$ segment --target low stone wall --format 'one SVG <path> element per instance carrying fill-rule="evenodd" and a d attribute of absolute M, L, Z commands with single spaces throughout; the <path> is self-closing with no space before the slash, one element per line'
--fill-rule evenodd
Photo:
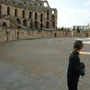
<path fill-rule="evenodd" d="M 73 31 L 73 37 L 90 37 L 90 31 L 80 31 L 80 33 L 79 33 L 75 31 Z"/>
<path fill-rule="evenodd" d="M 59 37 L 57 38 L 62 37 L 74 37 L 72 36 L 77 37 L 77 36 L 82 37 L 89 37 L 90 36 L 90 32 L 88 31 L 89 32 L 82 31 L 79 33 L 78 33 L 74 31 L 57 31 L 59 30 L 55 31 L 51 31 L 53 30 L 49 31 L 43 30 L 44 31 L 30 30 L 17 29 L 9 28 L 4 28 L 0 27 L 0 42 L 10 41 L 17 40 L 25 39 L 32 38 L 48 38 L 52 37 L 50 38 Z"/>

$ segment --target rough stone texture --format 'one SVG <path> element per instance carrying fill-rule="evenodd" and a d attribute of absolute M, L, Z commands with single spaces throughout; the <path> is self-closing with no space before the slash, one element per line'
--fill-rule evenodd
<path fill-rule="evenodd" d="M 29 29 L 33 29 L 31 28 L 39 30 L 54 28 L 52 29 L 56 30 L 57 26 L 57 10 L 54 8 L 50 8 L 50 7 L 47 1 L 37 0 L 0 0 L 0 25 L 5 27 L 6 26 L 12 28 L 12 27 L 15 28 L 23 28 L 23 26 Z M 47 7 L 45 6 L 44 5 L 45 2 L 47 5 Z"/>
<path fill-rule="evenodd" d="M 72 50 L 73 44 L 75 40 L 75 38 L 48 38 L 50 39 L 45 39 L 29 40 L 25 40 L 10 42 L 0 43 L 0 90 L 67 90 L 66 71 L 67 71 L 68 63 L 68 59 L 69 55 Z M 90 90 L 90 55 L 80 55 L 81 59 L 86 65 L 86 75 L 83 79 L 81 78 L 80 77 L 79 86 L 79 90 Z M 85 44 L 83 50 L 85 52 L 90 52 L 90 46 L 89 44 Z"/>
<path fill-rule="evenodd" d="M 56 30 L 56 31 L 51 30 L 47 30 L 39 31 L 35 30 L 21 29 L 10 28 L 6 28 L 0 27 L 0 42 L 10 41 L 17 40 L 25 39 L 36 38 L 53 38 L 58 37 L 56 38 L 67 37 L 90 37 L 90 31 L 86 31 L 88 32 L 85 31 L 81 31 L 80 33 L 78 33 L 74 31 L 60 31 Z"/>
<path fill-rule="evenodd" d="M 9 28 L 2 28 L 1 26 L 0 31 L 0 42 L 9 41 L 18 40 L 23 39 L 36 38 L 48 38 L 53 37 L 51 38 L 56 37 L 72 37 L 72 32 L 68 32 L 58 31 L 51 31 L 53 30 L 49 31 L 45 31 L 47 30 L 40 31 L 34 30 L 35 31 L 31 30 L 17 29 L 15 29 L 11 28 L 13 29 Z"/>

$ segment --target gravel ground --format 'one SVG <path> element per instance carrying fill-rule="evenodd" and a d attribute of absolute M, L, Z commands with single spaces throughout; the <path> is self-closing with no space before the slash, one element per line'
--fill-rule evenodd
<path fill-rule="evenodd" d="M 0 90 L 67 90 L 67 82 L 66 75 L 68 64 L 68 59 L 69 55 L 72 50 L 73 45 L 74 41 L 78 38 L 48 38 L 44 39 L 26 40 L 16 41 L 10 42 L 0 43 Z M 81 61 L 83 61 L 86 65 L 86 75 L 83 79 L 81 78 L 80 77 L 79 86 L 79 90 L 90 90 L 90 63 L 89 58 L 90 60 L 90 55 L 84 54 L 86 55 L 82 54 L 80 55 Z M 85 52 L 90 52 L 90 42 L 89 44 L 85 43 L 84 47 L 82 51 Z M 81 39 L 86 42 L 88 41 L 89 40 L 85 39 Z"/>

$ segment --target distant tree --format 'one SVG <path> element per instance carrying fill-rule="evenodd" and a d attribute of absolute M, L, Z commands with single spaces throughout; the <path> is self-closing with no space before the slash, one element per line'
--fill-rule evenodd
<path fill-rule="evenodd" d="M 75 31 L 75 26 L 73 26 L 73 30 Z"/>
<path fill-rule="evenodd" d="M 62 26 L 61 31 L 64 31 L 64 27 L 63 28 Z"/>
<path fill-rule="evenodd" d="M 80 33 L 80 30 L 79 25 L 76 30 L 77 30 L 78 33 Z"/>

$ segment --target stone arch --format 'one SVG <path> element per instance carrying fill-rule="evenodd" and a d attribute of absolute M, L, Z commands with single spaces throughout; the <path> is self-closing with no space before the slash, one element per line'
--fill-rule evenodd
<path fill-rule="evenodd" d="M 35 21 L 37 18 L 37 11 L 35 14 Z"/>
<path fill-rule="evenodd" d="M 10 7 L 7 7 L 7 15 L 10 15 Z"/>
<path fill-rule="evenodd" d="M 55 32 L 54 37 L 57 37 L 57 33 L 56 34 Z"/>
<path fill-rule="evenodd" d="M 17 27 L 20 29 L 23 27 L 19 26 Z"/>
<path fill-rule="evenodd" d="M 25 18 L 25 10 L 23 10 L 22 13 L 22 18 Z"/>
<path fill-rule="evenodd" d="M 20 24 L 21 24 L 21 22 L 19 18 L 17 18 L 17 23 Z"/>
<path fill-rule="evenodd" d="M 38 4 L 39 3 L 35 3 L 36 7 Z"/>
<path fill-rule="evenodd" d="M 53 21 L 55 21 L 55 16 L 53 14 L 51 17 L 52 22 Z"/>
<path fill-rule="evenodd" d="M 52 11 L 52 14 L 55 14 L 55 11 Z"/>
<path fill-rule="evenodd" d="M 43 13 L 41 13 L 40 17 L 40 21 L 43 22 Z"/>
<path fill-rule="evenodd" d="M 1 19 L 2 11 L 2 6 L 0 4 L 0 17 Z"/>
<path fill-rule="evenodd" d="M 6 39 L 8 42 L 9 38 L 10 32 L 6 31 Z"/>
<path fill-rule="evenodd" d="M 49 10 L 47 10 L 47 21 L 49 18 Z"/>
<path fill-rule="evenodd" d="M 45 6 L 43 7 L 48 7 L 48 5 L 45 1 L 43 5 Z"/>
<path fill-rule="evenodd" d="M 18 15 L 18 11 L 19 10 L 15 9 L 15 17 L 19 16 Z"/>
<path fill-rule="evenodd" d="M 33 21 L 31 21 L 30 24 L 30 28 L 33 29 Z"/>
<path fill-rule="evenodd" d="M 36 29 L 38 26 L 38 22 L 36 20 L 34 24 L 35 26 Z"/>
<path fill-rule="evenodd" d="M 40 25 L 40 29 L 42 30 L 43 26 L 42 22 Z"/>
<path fill-rule="evenodd" d="M 25 18 L 23 21 L 23 25 L 26 26 L 27 26 L 27 20 Z"/>
<path fill-rule="evenodd" d="M 32 12 L 29 12 L 29 19 L 33 18 L 32 17 Z"/>
<path fill-rule="evenodd" d="M 49 22 L 46 22 L 46 28 L 49 28 Z"/>
<path fill-rule="evenodd" d="M 2 25 L 3 27 L 7 27 L 7 23 L 5 22 L 3 22 Z"/>
<path fill-rule="evenodd" d="M 55 28 L 55 22 L 52 22 L 52 27 Z"/>

